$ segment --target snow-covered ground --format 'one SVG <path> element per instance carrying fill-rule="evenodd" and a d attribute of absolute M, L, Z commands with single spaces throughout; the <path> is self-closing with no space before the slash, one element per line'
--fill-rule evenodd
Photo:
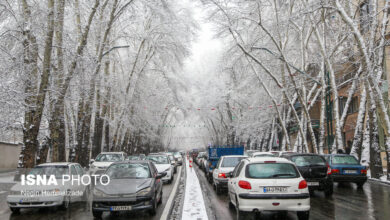
<path fill-rule="evenodd" d="M 187 220 L 191 219 L 198 220 L 208 220 L 208 218 L 202 193 L 198 178 L 194 169 L 189 167 L 189 161 L 187 160 L 185 164 L 186 168 L 186 181 L 185 190 L 184 203 L 182 215 L 182 220 Z"/>

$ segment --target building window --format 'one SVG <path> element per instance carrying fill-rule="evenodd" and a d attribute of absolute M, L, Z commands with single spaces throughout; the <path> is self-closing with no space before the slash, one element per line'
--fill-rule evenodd
<path fill-rule="evenodd" d="M 359 107 L 358 97 L 357 96 L 353 97 L 349 105 L 348 109 L 347 114 L 352 114 L 359 111 Z M 339 97 L 339 115 L 341 116 L 345 108 L 347 100 L 347 97 Z"/>
<path fill-rule="evenodd" d="M 370 16 L 371 8 L 367 0 L 360 5 L 360 17 L 359 15 L 360 21 L 360 28 L 362 33 L 366 33 L 370 27 L 372 22 L 372 20 Z"/>

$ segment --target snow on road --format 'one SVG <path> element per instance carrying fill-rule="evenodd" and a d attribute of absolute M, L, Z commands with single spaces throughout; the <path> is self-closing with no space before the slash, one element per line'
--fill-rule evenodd
<path fill-rule="evenodd" d="M 182 216 L 182 220 L 187 220 L 191 219 L 198 220 L 208 220 L 208 218 L 206 210 L 202 192 L 198 178 L 194 169 L 189 167 L 189 160 L 187 159 L 185 164 L 186 168 L 186 175 L 185 192 L 183 209 Z"/>

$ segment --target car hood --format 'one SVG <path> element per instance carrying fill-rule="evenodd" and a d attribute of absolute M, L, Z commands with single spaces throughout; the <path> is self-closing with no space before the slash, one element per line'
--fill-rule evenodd
<path fill-rule="evenodd" d="M 57 185 L 52 184 L 50 185 L 35 185 L 37 184 L 31 185 L 26 185 L 28 184 L 22 185 L 21 182 L 16 183 L 12 188 L 11 186 L 11 191 L 18 191 L 27 190 L 32 191 L 51 190 L 57 189 L 64 190 L 69 188 L 70 186 L 71 185 L 67 183 L 70 181 L 66 181 L 65 184 L 62 184 L 62 180 L 61 179 L 57 179 Z"/>
<path fill-rule="evenodd" d="M 159 173 L 160 173 L 171 167 L 171 165 L 169 164 L 155 164 L 156 167 Z"/>
<path fill-rule="evenodd" d="M 135 193 L 142 189 L 146 188 L 151 185 L 152 181 L 152 177 L 147 179 L 110 179 L 110 180 L 109 184 L 105 185 L 96 185 L 95 188 L 101 191 L 106 194 L 130 194 Z"/>
<path fill-rule="evenodd" d="M 110 166 L 113 162 L 100 162 L 97 161 L 93 162 L 93 165 L 97 167 L 106 167 Z"/>

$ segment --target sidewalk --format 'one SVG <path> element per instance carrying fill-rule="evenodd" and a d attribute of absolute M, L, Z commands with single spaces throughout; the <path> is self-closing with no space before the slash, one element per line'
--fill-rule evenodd
<path fill-rule="evenodd" d="M 191 220 L 189 219 L 198 220 L 208 220 L 208 218 L 202 193 L 198 178 L 194 169 L 189 167 L 189 161 L 187 158 L 185 163 L 186 169 L 186 183 L 185 188 L 184 205 L 182 213 L 182 220 Z"/>

